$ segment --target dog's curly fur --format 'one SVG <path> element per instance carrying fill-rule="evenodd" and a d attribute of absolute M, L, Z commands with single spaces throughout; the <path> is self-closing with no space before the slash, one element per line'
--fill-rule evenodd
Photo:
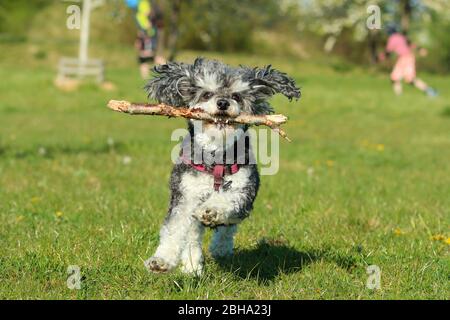
<path fill-rule="evenodd" d="M 228 125 L 225 121 L 214 124 L 204 124 L 200 121 L 190 119 L 188 123 L 189 135 L 184 139 L 183 150 L 190 150 L 182 154 L 192 162 L 198 162 L 195 156 L 196 151 L 200 150 L 202 163 L 209 169 L 224 161 L 228 164 L 230 153 L 232 162 L 240 164 L 238 173 L 225 176 L 225 181 L 218 191 L 213 190 L 213 176 L 206 172 L 201 172 L 182 161 L 174 165 L 170 181 L 171 198 L 168 213 L 160 232 L 160 243 L 154 255 L 145 262 L 146 267 L 153 272 L 165 272 L 175 268 L 181 259 L 183 271 L 199 275 L 203 269 L 202 238 L 205 226 L 214 228 L 214 233 L 210 248 L 213 257 L 222 257 L 233 253 L 233 237 L 239 223 L 249 215 L 259 188 L 259 177 L 256 165 L 250 161 L 252 153 L 246 125 Z M 146 86 L 149 98 L 177 107 L 198 108 L 222 119 L 226 117 L 235 117 L 242 112 L 260 115 L 273 113 L 273 109 L 267 100 L 276 93 L 280 93 L 291 99 L 300 97 L 300 91 L 292 78 L 270 66 L 263 68 L 231 67 L 218 61 L 199 58 L 192 64 L 171 62 L 154 67 L 154 76 Z M 237 148 L 241 140 L 243 148 Z M 215 139 L 219 136 L 224 139 Z"/>

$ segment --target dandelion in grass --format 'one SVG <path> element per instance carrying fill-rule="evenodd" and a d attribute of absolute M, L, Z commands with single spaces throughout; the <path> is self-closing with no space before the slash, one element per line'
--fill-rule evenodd
<path fill-rule="evenodd" d="M 58 210 L 55 214 L 57 218 L 62 218 L 63 216 L 63 212 L 59 211 Z"/>
<path fill-rule="evenodd" d="M 429 238 L 433 241 L 438 241 L 443 243 L 448 244 L 450 245 L 450 238 L 445 236 L 441 234 L 437 234 L 432 236 Z"/>
<path fill-rule="evenodd" d="M 333 160 L 327 160 L 326 163 L 328 167 L 333 167 L 335 163 Z"/>
<path fill-rule="evenodd" d="M 446 240 L 446 237 L 444 235 L 440 234 L 436 234 L 436 235 L 431 236 L 431 240 L 436 241 L 442 241 Z"/>
<path fill-rule="evenodd" d="M 394 234 L 397 236 L 400 236 L 405 234 L 406 233 L 399 228 L 395 228 L 394 230 Z"/>
<path fill-rule="evenodd" d="M 386 149 L 385 148 L 384 144 L 377 144 L 376 146 L 376 150 L 380 152 L 382 152 Z"/>

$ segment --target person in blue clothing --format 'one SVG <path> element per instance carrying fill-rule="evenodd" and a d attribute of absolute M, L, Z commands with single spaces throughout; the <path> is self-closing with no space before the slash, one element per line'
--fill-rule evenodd
<path fill-rule="evenodd" d="M 135 20 L 138 28 L 137 37 L 135 44 L 138 52 L 138 60 L 140 67 L 141 78 L 146 79 L 149 77 L 150 63 L 162 64 L 166 62 L 163 56 L 161 55 L 162 47 L 161 43 L 162 31 L 164 24 L 162 12 L 159 7 L 155 2 L 148 0 L 126 0 L 127 5 L 135 11 Z"/>

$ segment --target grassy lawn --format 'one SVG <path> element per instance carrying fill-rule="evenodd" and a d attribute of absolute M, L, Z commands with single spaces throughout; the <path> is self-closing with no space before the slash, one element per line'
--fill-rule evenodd
<path fill-rule="evenodd" d="M 407 86 L 404 96 L 394 97 L 386 74 L 322 61 L 299 61 L 277 58 L 230 55 L 214 56 L 232 64 L 262 65 L 269 64 L 291 74 L 302 87 L 303 99 L 293 104 L 280 96 L 272 99 L 277 111 L 289 115 L 291 120 L 285 128 L 293 141 L 280 143 L 280 169 L 277 175 L 262 177 L 261 189 L 250 218 L 241 225 L 236 240 L 237 249 L 232 260 L 217 263 L 207 255 L 205 275 L 199 279 L 187 277 L 178 272 L 167 275 L 150 275 L 142 265 L 158 245 L 158 232 L 168 205 L 168 180 L 171 168 L 170 153 L 176 142 L 170 142 L 171 131 L 184 125 L 184 120 L 147 117 L 131 117 L 107 111 L 105 104 L 111 98 L 141 101 L 145 99 L 132 48 L 111 54 L 107 77 L 118 87 L 110 93 L 88 83 L 75 92 L 61 92 L 52 85 L 56 70 L 51 63 L 29 61 L 19 63 L 12 47 L 8 58 L 0 61 L 0 209 L 0 298 L 103 299 L 238 299 L 436 299 L 449 298 L 450 154 L 450 100 L 444 89 L 450 87 L 450 78 L 424 74 L 425 79 L 441 90 L 441 97 L 431 100 Z M 68 265 L 79 265 L 83 279 L 81 290 L 69 290 L 66 285 Z M 381 287 L 378 291 L 366 288 L 368 264 L 381 267 Z M 197 53 L 181 54 L 180 60 L 191 61 Z"/>

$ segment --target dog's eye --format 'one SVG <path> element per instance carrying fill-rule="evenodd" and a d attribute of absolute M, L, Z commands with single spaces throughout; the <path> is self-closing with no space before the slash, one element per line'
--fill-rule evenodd
<path fill-rule="evenodd" d="M 239 103 L 240 101 L 241 103 L 242 99 L 240 95 L 236 93 L 235 92 L 232 96 L 232 99 Z"/>
<path fill-rule="evenodd" d="M 209 100 L 213 95 L 213 93 L 211 92 L 206 92 L 202 94 L 202 98 L 205 100 Z"/>

